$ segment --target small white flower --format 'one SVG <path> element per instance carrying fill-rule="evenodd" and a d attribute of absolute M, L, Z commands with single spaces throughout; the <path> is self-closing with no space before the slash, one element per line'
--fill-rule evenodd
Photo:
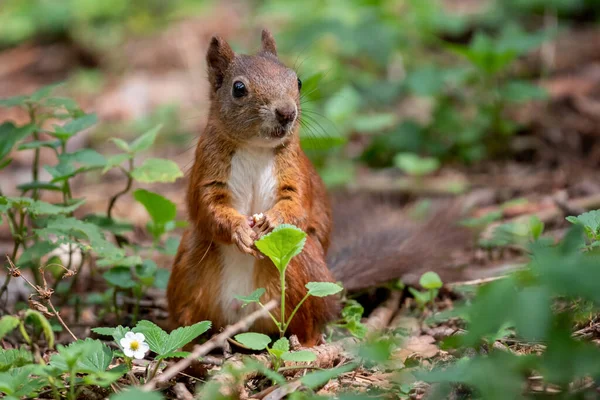
<path fill-rule="evenodd" d="M 124 353 L 127 357 L 132 357 L 136 359 L 143 359 L 149 348 L 148 344 L 144 342 L 145 336 L 141 333 L 127 332 L 124 338 L 120 339 L 120 344 L 123 349 Z"/>

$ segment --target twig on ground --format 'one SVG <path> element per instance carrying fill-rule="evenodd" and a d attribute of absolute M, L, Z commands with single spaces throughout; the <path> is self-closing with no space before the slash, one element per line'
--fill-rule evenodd
<path fill-rule="evenodd" d="M 371 332 L 383 329 L 387 326 L 398 309 L 400 305 L 400 300 L 403 293 L 399 291 L 395 290 L 391 292 L 389 297 L 383 304 L 372 311 L 366 323 L 367 328 Z"/>
<path fill-rule="evenodd" d="M 160 383 L 166 382 L 191 365 L 193 361 L 215 349 L 223 346 L 230 337 L 239 332 L 247 329 L 258 319 L 265 316 L 268 316 L 268 312 L 275 308 L 279 302 L 272 300 L 259 310 L 254 312 L 238 322 L 225 328 L 221 333 L 213 337 L 203 344 L 195 346 L 194 350 L 185 358 L 168 368 L 161 374 L 147 382 L 141 389 L 145 391 L 151 391 Z"/>
<path fill-rule="evenodd" d="M 176 398 L 180 400 L 193 400 L 194 396 L 192 395 L 184 384 L 180 382 L 181 383 L 176 383 L 173 388 L 173 390 L 176 394 Z"/>
<path fill-rule="evenodd" d="M 468 281 L 456 282 L 449 283 L 446 285 L 450 287 L 465 286 L 473 286 L 480 285 L 502 279 L 506 278 L 510 275 L 499 275 L 501 276 L 496 276 L 484 278 L 477 279 Z"/>

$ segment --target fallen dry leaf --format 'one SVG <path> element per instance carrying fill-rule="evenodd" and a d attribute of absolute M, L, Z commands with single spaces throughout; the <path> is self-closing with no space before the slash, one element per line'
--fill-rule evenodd
<path fill-rule="evenodd" d="M 423 336 L 411 337 L 405 342 L 400 350 L 396 352 L 396 356 L 402 360 L 403 362 L 407 359 L 412 356 L 418 356 L 424 358 L 430 358 L 438 354 L 440 350 L 435 344 L 435 340 L 432 336 L 426 335 L 421 335 Z"/>

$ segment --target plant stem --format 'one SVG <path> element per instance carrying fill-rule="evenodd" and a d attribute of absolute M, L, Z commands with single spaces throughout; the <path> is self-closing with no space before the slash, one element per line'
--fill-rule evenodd
<path fill-rule="evenodd" d="M 268 312 L 268 314 L 271 318 L 279 330 L 280 329 L 281 329 L 280 323 L 277 320 L 274 315 L 270 312 Z M 260 302 L 258 302 L 259 305 L 264 309 L 265 309 L 265 306 Z"/>
<path fill-rule="evenodd" d="M 70 378 L 69 397 L 68 395 L 69 400 L 76 400 L 75 391 L 76 374 L 74 368 L 72 368 L 70 372 Z"/>
<path fill-rule="evenodd" d="M 154 369 L 153 370 L 151 375 L 148 381 L 154 378 L 155 377 L 161 362 L 161 360 L 157 360 L 157 363 Z"/>
<path fill-rule="evenodd" d="M 280 323 L 279 327 L 280 333 L 280 337 L 283 337 L 285 333 L 285 329 L 287 326 L 285 323 L 285 288 L 286 284 L 285 279 L 285 275 L 286 269 L 282 269 L 284 270 L 280 273 L 281 296 L 281 306 Z"/>
<path fill-rule="evenodd" d="M 284 334 L 293 318 L 295 314 L 310 295 L 308 292 L 298 304 L 293 311 L 290 316 L 288 320 L 284 325 L 283 328 L 283 333 L 281 334 Z"/>
<path fill-rule="evenodd" d="M 129 159 L 129 170 L 123 170 L 127 177 L 127 183 L 125 188 L 121 191 L 114 195 L 110 200 L 107 211 L 107 217 L 112 219 L 112 211 L 117 200 L 121 196 L 127 193 L 131 188 L 133 181 L 131 174 L 132 169 L 133 171 L 133 159 Z"/>
<path fill-rule="evenodd" d="M 39 174 L 39 162 L 40 148 L 36 148 L 34 155 L 34 161 L 32 167 L 32 178 L 33 182 L 37 182 Z M 36 123 L 35 109 L 30 103 L 28 106 L 28 112 L 31 123 L 35 125 Z M 32 196 L 34 200 L 39 200 L 39 193 L 36 187 L 33 191 Z M 39 134 L 36 128 L 33 133 L 33 137 L 35 141 L 39 140 Z"/>
<path fill-rule="evenodd" d="M 14 242 L 12 254 L 10 259 L 15 260 L 18 250 L 22 242 L 22 234 L 24 222 L 24 214 L 20 208 L 20 223 L 18 229 L 18 234 L 16 235 L 13 234 Z M 2 286 L 0 289 L 0 300 L 6 291 L 7 291 L 12 275 L 8 273 Z M 13 215 L 13 218 L 8 220 L 12 220 L 13 224 L 13 229 L 15 229 L 14 224 L 15 220 Z"/>

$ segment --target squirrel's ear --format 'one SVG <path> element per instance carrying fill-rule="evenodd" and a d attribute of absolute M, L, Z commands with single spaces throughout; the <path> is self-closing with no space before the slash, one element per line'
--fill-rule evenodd
<path fill-rule="evenodd" d="M 228 43 L 219 36 L 214 36 L 211 41 L 206 57 L 208 69 L 208 74 L 209 80 L 214 90 L 217 90 L 222 85 L 226 71 L 233 59 L 235 55 Z"/>
<path fill-rule="evenodd" d="M 263 28 L 262 33 L 262 52 L 266 52 L 274 55 L 277 56 L 277 50 L 275 40 L 273 36 L 269 30 Z"/>

